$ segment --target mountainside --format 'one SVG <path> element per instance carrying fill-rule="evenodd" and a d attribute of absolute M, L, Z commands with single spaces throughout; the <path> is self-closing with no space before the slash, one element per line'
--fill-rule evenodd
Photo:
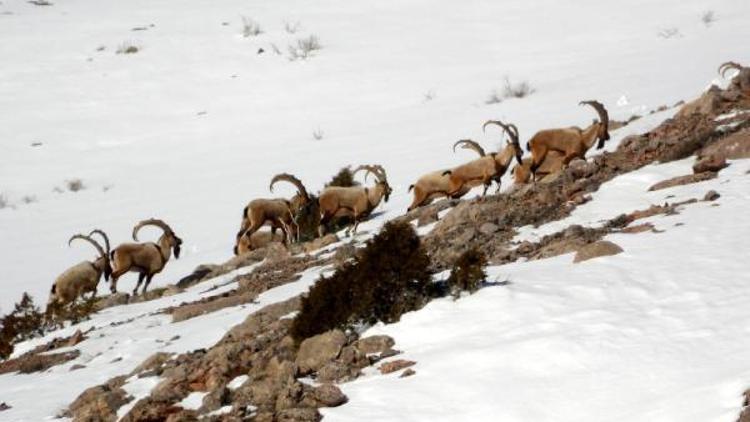
<path fill-rule="evenodd" d="M 737 421 L 750 379 L 746 358 L 747 282 L 744 240 L 750 231 L 746 210 L 750 195 L 750 70 L 715 75 L 721 62 L 750 63 L 744 44 L 750 9 L 743 1 L 641 2 L 559 4 L 414 2 L 274 2 L 102 3 L 89 0 L 46 2 L 0 2 L 1 109 L 8 118 L 0 128 L 0 221 L 5 291 L 0 306 L 5 315 L 25 292 L 44 305 L 55 277 L 75 262 L 92 258 L 93 248 L 64 244 L 72 234 L 102 228 L 116 245 L 130 240 L 133 224 L 150 217 L 166 220 L 183 241 L 180 259 L 171 258 L 142 297 L 115 294 L 101 299 L 89 319 L 20 343 L 0 369 L 0 420 L 248 420 L 494 420 Z M 476 293 L 436 298 L 390 324 L 357 325 L 355 331 L 331 331 L 295 344 L 292 327 L 304 306 L 299 299 L 321 278 L 362 260 L 388 221 L 406 222 L 418 232 L 435 283 L 444 283 L 459 256 L 474 247 L 488 258 L 486 281 Z M 479 187 L 459 200 L 443 200 L 407 213 L 410 185 L 425 172 L 454 166 L 472 158 L 472 152 L 449 150 L 455 140 L 472 138 L 492 152 L 506 145 L 497 128 L 482 133 L 482 122 L 496 118 L 517 125 L 527 158 L 526 142 L 538 129 L 587 125 L 596 114 L 579 100 L 599 99 L 609 110 L 611 139 L 599 150 L 535 184 L 514 186 L 510 170 L 502 179 L 503 191 L 479 199 Z M 315 195 L 342 166 L 381 163 L 393 192 L 349 238 L 343 231 L 285 249 L 277 244 L 232 259 L 232 250 L 243 207 L 253 198 L 292 196 L 289 185 L 266 191 L 273 174 L 292 172 Z M 119 292 L 130 292 L 137 278 L 129 273 L 118 282 Z M 155 240 L 160 231 L 144 227 L 141 240 Z M 98 295 L 108 295 L 108 284 L 101 282 Z"/>

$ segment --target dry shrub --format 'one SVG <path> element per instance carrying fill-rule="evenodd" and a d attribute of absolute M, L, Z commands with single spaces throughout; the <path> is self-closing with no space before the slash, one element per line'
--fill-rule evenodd
<path fill-rule="evenodd" d="M 389 222 L 379 234 L 369 241 L 363 251 L 350 262 L 343 264 L 335 273 L 328 277 L 322 276 L 302 301 L 301 310 L 294 320 L 291 330 L 293 337 L 299 342 L 311 336 L 336 328 L 348 328 L 363 324 L 372 324 L 378 321 L 389 323 L 397 321 L 403 313 L 418 309 L 428 300 L 431 281 L 428 269 L 429 259 L 421 246 L 419 237 L 410 224 L 401 222 Z"/>
<path fill-rule="evenodd" d="M 330 182 L 329 182 L 324 186 L 328 187 L 333 186 L 344 187 L 348 187 L 357 186 L 360 184 L 354 179 L 354 175 L 349 166 L 340 169 L 333 177 Z"/>
<path fill-rule="evenodd" d="M 486 279 L 486 274 L 484 270 L 487 264 L 487 258 L 482 252 L 475 248 L 471 248 L 463 253 L 456 261 L 453 266 L 447 282 L 450 292 L 455 298 L 459 297 L 462 291 L 466 291 L 473 293 L 478 290 Z"/>

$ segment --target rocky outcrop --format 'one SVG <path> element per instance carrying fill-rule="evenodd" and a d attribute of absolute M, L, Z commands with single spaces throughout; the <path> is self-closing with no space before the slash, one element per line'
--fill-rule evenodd
<path fill-rule="evenodd" d="M 578 250 L 574 258 L 574 263 L 578 263 L 599 257 L 615 255 L 623 252 L 623 249 L 619 246 L 612 242 L 602 240 L 584 246 Z"/>

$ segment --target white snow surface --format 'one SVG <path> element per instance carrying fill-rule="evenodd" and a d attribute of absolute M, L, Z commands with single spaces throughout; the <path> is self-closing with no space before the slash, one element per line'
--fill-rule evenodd
<path fill-rule="evenodd" d="M 199 265 L 229 258 L 243 207 L 252 198 L 291 195 L 292 187 L 279 185 L 275 195 L 266 190 L 272 174 L 293 172 L 315 193 L 342 165 L 381 163 L 395 191 L 371 221 L 359 225 L 364 238 L 409 206 L 408 187 L 421 173 L 462 163 L 468 155 L 449 151 L 454 140 L 471 137 L 492 150 L 502 144 L 498 131 L 481 132 L 485 119 L 505 119 L 518 124 L 523 144 L 537 129 L 588 124 L 595 115 L 577 102 L 594 97 L 608 106 L 611 118 L 621 120 L 696 96 L 710 83 L 726 84 L 716 76 L 716 65 L 727 60 L 749 63 L 750 7 L 746 0 L 528 2 L 519 0 L 462 2 L 406 0 L 362 1 L 282 1 L 52 0 L 53 6 L 38 7 L 23 0 L 2 0 L 0 10 L 0 194 L 9 204 L 0 210 L 1 313 L 6 313 L 25 291 L 44 304 L 53 279 L 71 265 L 94 256 L 90 247 L 65 245 L 71 234 L 104 228 L 114 244 L 129 241 L 133 224 L 153 216 L 167 221 L 184 241 L 182 254 L 153 279 L 152 287 L 173 283 Z M 369 330 L 393 335 L 405 358 L 417 360 L 416 376 L 404 379 L 374 373 L 343 387 L 351 401 L 340 408 L 324 410 L 327 420 L 680 421 L 734 421 L 750 377 L 745 357 L 749 342 L 746 248 L 749 163 L 738 160 L 712 181 L 650 193 L 645 190 L 653 182 L 689 172 L 689 161 L 650 166 L 612 180 L 564 221 L 520 230 L 519 239 L 534 239 L 573 224 L 587 225 L 656 203 L 702 196 L 710 188 L 721 193 L 717 208 L 705 202 L 685 206 L 680 215 L 647 219 L 666 232 L 608 236 L 626 250 L 623 254 L 573 265 L 571 256 L 491 268 L 490 276 L 513 281 L 510 285 L 489 287 L 458 301 L 439 300 L 393 324 Z M 50 420 L 84 389 L 129 372 L 156 351 L 179 353 L 210 346 L 259 307 L 305 292 L 324 268 L 307 271 L 300 281 L 265 292 L 256 303 L 226 309 L 175 324 L 157 310 L 231 289 L 231 274 L 200 284 L 181 294 L 149 302 L 107 309 L 85 323 L 18 345 L 15 356 L 54 338 L 96 326 L 89 338 L 77 346 L 81 357 L 42 373 L 0 375 L 0 400 L 14 407 L 0 414 L 0 421 Z M 484 104 L 491 91 L 502 88 L 505 74 L 514 82 L 527 80 L 537 91 L 527 98 Z M 677 111 L 671 107 L 612 132 L 610 151 L 627 135 L 649 130 Z M 307 61 L 288 61 L 286 46 L 314 33 L 324 47 Z M 125 388 L 141 398 L 157 383 L 158 378 L 130 379 Z M 258 21 L 264 32 L 256 37 L 241 37 L 241 15 Z M 65 191 L 66 181 L 81 178 L 85 188 L 77 193 Z M 124 42 L 139 46 L 139 53 L 123 55 L 114 53 Z M 714 10 L 718 20 L 708 28 L 699 19 L 705 10 Z M 678 27 L 682 37 L 663 40 L 658 31 Z M 133 274 L 121 278 L 118 288 L 128 292 L 136 282 Z M 287 34 L 283 23 L 299 21 L 301 30 Z M 140 236 L 156 240 L 159 231 L 148 227 Z"/>

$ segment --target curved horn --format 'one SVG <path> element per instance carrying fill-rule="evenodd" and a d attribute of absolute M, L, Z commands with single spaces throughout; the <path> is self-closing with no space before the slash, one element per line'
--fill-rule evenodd
<path fill-rule="evenodd" d="M 462 148 L 467 149 L 471 149 L 477 152 L 482 157 L 486 155 L 485 151 L 479 144 L 474 141 L 467 139 L 463 139 L 454 143 L 453 148 L 454 153 L 457 146 L 462 144 Z"/>
<path fill-rule="evenodd" d="M 608 113 L 604 105 L 599 102 L 595 100 L 589 100 L 587 101 L 581 101 L 578 105 L 588 105 L 595 109 L 600 118 L 601 123 L 604 124 L 606 130 L 608 131 L 609 120 Z"/>
<path fill-rule="evenodd" d="M 151 218 L 151 219 L 144 220 L 138 223 L 133 229 L 132 236 L 135 241 L 138 241 L 137 236 L 138 231 L 144 226 L 148 225 L 152 225 L 161 228 L 164 232 L 169 234 L 173 234 L 173 230 L 164 222 L 162 220 L 158 219 Z"/>
<path fill-rule="evenodd" d="M 276 182 L 282 181 L 286 181 L 292 184 L 297 188 L 298 192 L 305 200 L 309 200 L 309 196 L 307 190 L 299 179 L 292 175 L 288 173 L 281 173 L 274 176 L 271 181 L 269 186 L 269 190 L 273 193 L 273 187 Z"/>
<path fill-rule="evenodd" d="M 110 243 L 107 235 L 102 230 L 98 229 L 95 229 L 90 232 L 89 236 L 94 236 L 92 235 L 96 233 L 99 234 L 103 239 L 105 244 L 107 255 L 109 255 L 111 249 L 110 248 Z"/>
<path fill-rule="evenodd" d="M 738 71 L 742 69 L 742 66 L 735 62 L 729 61 L 720 65 L 718 69 L 718 72 L 724 79 L 726 71 L 732 69 L 738 70 Z"/>
<path fill-rule="evenodd" d="M 513 124 L 505 124 L 501 121 L 497 120 L 489 120 L 484 123 L 482 127 L 483 131 L 485 131 L 487 125 L 494 124 L 500 126 L 508 135 L 511 139 L 511 143 L 519 143 L 518 131 L 517 127 Z"/>
<path fill-rule="evenodd" d="M 97 250 L 99 252 L 100 256 L 106 257 L 107 256 L 105 252 L 101 246 L 94 240 L 91 237 L 82 235 L 83 234 L 75 234 L 69 239 L 68 244 L 70 246 L 73 240 L 78 239 L 84 240 L 88 242 L 94 246 Z"/>
<path fill-rule="evenodd" d="M 355 174 L 362 170 L 366 170 L 365 180 L 367 179 L 367 175 L 371 173 L 375 175 L 376 177 L 378 176 L 377 172 L 372 166 L 368 165 L 360 165 L 352 171 L 352 176 L 357 175 Z"/>
<path fill-rule="evenodd" d="M 380 165 L 376 164 L 371 166 L 373 170 L 377 171 L 376 172 L 376 176 L 379 176 L 379 178 L 381 182 L 387 182 L 387 177 L 385 169 Z"/>

